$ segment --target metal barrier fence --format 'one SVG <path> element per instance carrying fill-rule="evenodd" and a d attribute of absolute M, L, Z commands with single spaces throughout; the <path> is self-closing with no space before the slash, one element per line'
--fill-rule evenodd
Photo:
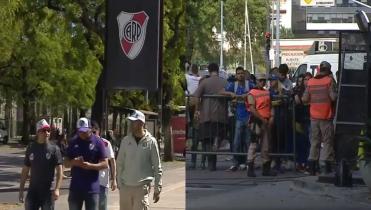
<path fill-rule="evenodd" d="M 187 96 L 187 103 L 186 107 L 187 113 L 187 127 L 186 132 L 187 140 L 192 139 L 192 145 L 188 147 L 186 153 L 192 155 L 192 162 L 196 162 L 196 155 L 202 155 L 202 162 L 206 161 L 206 154 L 209 158 L 214 159 L 219 155 L 247 156 L 247 146 L 242 144 L 240 148 L 245 148 L 245 150 L 238 152 L 232 152 L 233 140 L 235 133 L 235 117 L 231 112 L 231 97 L 220 95 L 203 95 L 201 99 L 200 114 L 200 118 L 196 120 L 195 106 L 196 100 L 191 96 Z M 281 96 L 272 98 L 273 101 L 281 101 L 274 104 L 275 114 L 274 127 L 272 132 L 270 157 L 284 157 L 289 158 L 296 163 L 296 149 L 295 126 L 295 103 L 291 96 Z M 226 143 L 230 145 L 229 151 L 227 148 L 222 148 Z M 261 154 L 257 153 L 258 157 Z M 199 146 L 201 142 L 201 149 Z"/>

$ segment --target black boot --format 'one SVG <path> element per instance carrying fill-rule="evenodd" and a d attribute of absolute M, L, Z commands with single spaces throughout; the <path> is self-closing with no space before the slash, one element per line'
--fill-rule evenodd
<path fill-rule="evenodd" d="M 271 162 L 269 161 L 263 164 L 263 170 L 262 175 L 265 176 L 277 176 L 277 173 L 271 170 Z"/>
<path fill-rule="evenodd" d="M 256 177 L 256 175 L 254 171 L 254 162 L 248 162 L 248 166 L 247 175 L 249 177 Z"/>
<path fill-rule="evenodd" d="M 216 157 L 216 155 L 209 155 L 208 158 L 208 169 L 211 171 L 216 171 L 216 160 L 217 162 Z"/>
<path fill-rule="evenodd" d="M 332 173 L 332 166 L 331 161 L 325 161 L 325 173 L 328 174 Z"/>
<path fill-rule="evenodd" d="M 317 166 L 316 161 L 312 160 L 308 160 L 308 171 L 311 176 L 315 176 L 317 171 Z"/>

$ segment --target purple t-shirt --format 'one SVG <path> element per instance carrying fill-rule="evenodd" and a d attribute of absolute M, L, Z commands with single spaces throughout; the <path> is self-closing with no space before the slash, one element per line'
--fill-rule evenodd
<path fill-rule="evenodd" d="M 99 138 L 92 134 L 88 140 L 83 140 L 78 137 L 70 140 L 69 145 L 67 149 L 67 157 L 72 160 L 77 157 L 82 156 L 84 160 L 90 163 L 97 163 L 101 160 L 107 158 L 105 153 L 105 149 L 103 143 Z M 78 167 L 72 167 L 71 172 L 72 177 L 70 185 L 70 190 L 74 192 L 89 193 L 99 193 L 100 189 L 99 180 L 99 170 L 88 170 Z"/>

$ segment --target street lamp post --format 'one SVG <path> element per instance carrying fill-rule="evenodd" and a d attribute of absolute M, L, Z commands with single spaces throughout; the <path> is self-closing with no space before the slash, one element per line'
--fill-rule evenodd
<path fill-rule="evenodd" d="M 224 38 L 223 29 L 224 31 L 223 26 L 223 8 L 224 2 L 225 1 L 221 0 L 221 20 L 220 18 L 221 22 L 221 39 L 220 54 L 220 69 L 224 68 L 223 67 L 223 46 Z"/>
<path fill-rule="evenodd" d="M 280 0 L 276 0 L 276 42 L 275 51 L 276 49 L 275 56 L 275 65 L 277 68 L 280 64 Z"/>

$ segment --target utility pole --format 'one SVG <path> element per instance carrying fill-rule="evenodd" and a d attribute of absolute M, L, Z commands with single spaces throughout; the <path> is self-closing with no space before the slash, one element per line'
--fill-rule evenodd
<path fill-rule="evenodd" d="M 275 51 L 276 49 L 275 56 L 275 65 L 277 68 L 280 64 L 280 0 L 276 0 L 276 42 Z"/>
<path fill-rule="evenodd" d="M 244 35 L 244 68 L 246 71 L 247 63 L 247 57 L 246 59 L 247 55 L 247 0 L 245 0 L 245 20 Z"/>
<path fill-rule="evenodd" d="M 249 43 L 250 54 L 251 68 L 252 73 L 255 74 L 254 65 L 252 53 L 252 49 L 251 36 L 250 29 L 249 18 L 247 6 L 247 0 L 245 2 L 245 11 L 246 17 L 245 17 L 247 24 L 248 33 Z"/>
<path fill-rule="evenodd" d="M 223 30 L 224 32 L 223 25 L 223 19 L 224 19 L 223 15 L 224 17 L 223 12 L 223 8 L 224 4 L 223 0 L 221 0 L 221 40 L 220 55 L 220 69 L 224 68 L 223 67 L 223 49 L 224 35 Z"/>

